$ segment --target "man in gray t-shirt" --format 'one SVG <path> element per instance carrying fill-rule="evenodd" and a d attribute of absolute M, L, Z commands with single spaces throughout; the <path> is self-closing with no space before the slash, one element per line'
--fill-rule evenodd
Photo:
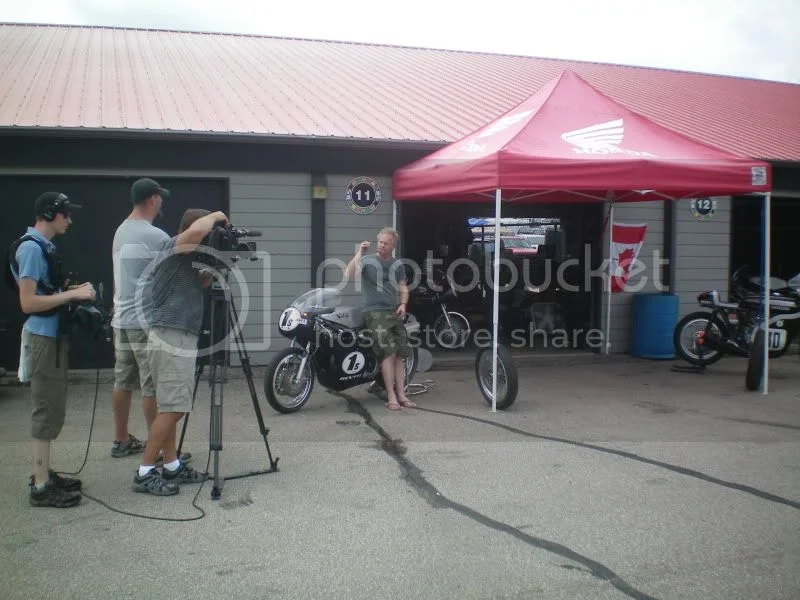
<path fill-rule="evenodd" d="M 415 403 L 408 399 L 405 390 L 405 370 L 404 359 L 412 355 L 404 324 L 408 295 L 404 264 L 393 256 L 398 234 L 394 229 L 388 227 L 381 230 L 377 237 L 377 250 L 375 254 L 367 255 L 371 242 L 367 241 L 362 242 L 358 251 L 345 270 L 345 278 L 356 276 L 360 278 L 364 298 L 363 303 L 365 325 L 372 333 L 374 344 L 373 349 L 380 363 L 388 398 L 386 405 L 389 409 L 396 410 L 402 407 L 416 407 Z"/>
<path fill-rule="evenodd" d="M 114 420 L 114 438 L 111 451 L 112 457 L 121 457 L 143 452 L 144 444 L 129 432 L 128 428 L 132 391 L 141 389 L 144 415 L 148 430 L 156 416 L 155 392 L 148 364 L 147 350 L 147 332 L 151 308 L 149 289 L 146 279 L 147 268 L 159 246 L 169 238 L 166 232 L 152 225 L 153 220 L 160 215 L 163 201 L 169 198 L 170 192 L 151 179 L 143 178 L 133 183 L 131 190 L 132 211 L 116 230 L 112 246 L 112 259 L 114 284 L 112 325 L 115 351 L 114 382 L 112 393 L 112 409 Z"/>
<path fill-rule="evenodd" d="M 195 267 L 193 253 L 217 223 L 229 223 L 223 212 L 210 213 L 202 209 L 190 209 L 184 212 L 177 236 L 164 241 L 155 257 L 152 267 L 152 312 L 148 340 L 149 364 L 156 392 L 158 414 L 150 429 L 150 435 L 144 450 L 142 463 L 134 476 L 133 491 L 165 496 L 177 493 L 180 484 L 202 482 L 207 475 L 199 473 L 178 458 L 176 448 L 176 427 L 179 420 L 192 410 L 199 336 L 203 315 L 203 289 L 211 283 L 211 276 L 201 272 Z M 163 448 L 163 468 L 160 473 L 155 467 L 158 454 Z"/>

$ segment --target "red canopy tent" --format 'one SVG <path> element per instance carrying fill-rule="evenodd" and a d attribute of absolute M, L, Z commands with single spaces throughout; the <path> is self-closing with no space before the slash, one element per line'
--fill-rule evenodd
<path fill-rule="evenodd" d="M 573 72 L 565 70 L 536 93 L 491 122 L 463 138 L 396 171 L 393 177 L 393 198 L 403 201 L 486 201 L 494 197 L 496 225 L 500 223 L 502 202 L 524 202 L 555 203 L 600 201 L 609 203 L 609 232 L 613 223 L 613 203 L 729 195 L 759 194 L 764 196 L 768 224 L 771 171 L 769 163 L 738 156 L 693 140 L 658 124 L 610 99 Z M 499 230 L 495 233 L 494 336 L 497 340 L 498 301 Z M 769 230 L 765 228 L 765 278 L 769 278 Z M 492 391 L 496 397 L 496 373 Z M 496 372 L 496 342 L 493 364 Z"/>

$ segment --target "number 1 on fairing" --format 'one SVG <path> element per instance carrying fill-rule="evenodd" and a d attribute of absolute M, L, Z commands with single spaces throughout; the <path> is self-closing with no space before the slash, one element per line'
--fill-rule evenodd
<path fill-rule="evenodd" d="M 357 373 L 362 370 L 365 364 L 366 360 L 364 356 L 361 352 L 356 351 L 348 354 L 344 359 L 341 367 L 343 372 L 348 375 L 352 375 Z"/>

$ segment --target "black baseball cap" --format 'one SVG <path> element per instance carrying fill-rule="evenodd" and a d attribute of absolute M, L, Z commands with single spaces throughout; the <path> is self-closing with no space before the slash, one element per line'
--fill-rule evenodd
<path fill-rule="evenodd" d="M 35 216 L 40 217 L 47 213 L 55 214 L 60 213 L 68 215 L 77 210 L 81 209 L 83 205 L 73 204 L 65 194 L 58 192 L 45 192 L 38 197 L 35 202 Z"/>
<path fill-rule="evenodd" d="M 155 194 L 159 194 L 163 199 L 167 199 L 171 196 L 169 190 L 160 186 L 160 184 L 152 179 L 148 178 L 141 178 L 134 182 L 131 188 L 131 198 L 133 203 L 136 204 L 140 203 Z"/>

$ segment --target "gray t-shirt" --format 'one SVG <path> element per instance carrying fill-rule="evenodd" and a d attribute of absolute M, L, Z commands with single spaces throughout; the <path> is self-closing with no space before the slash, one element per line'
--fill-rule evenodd
<path fill-rule="evenodd" d="M 387 260 L 381 260 L 375 253 L 361 258 L 359 262 L 361 273 L 361 285 L 364 299 L 363 310 L 388 309 L 396 309 L 400 303 L 400 293 L 398 284 L 406 280 L 406 275 L 403 263 L 399 259 L 391 258 Z"/>
<path fill-rule="evenodd" d="M 193 253 L 177 254 L 175 250 L 177 236 L 165 240 L 159 249 L 158 261 L 153 271 L 152 285 L 153 308 L 151 325 L 179 329 L 196 335 L 199 334 L 203 318 L 203 289 L 200 282 L 199 271 L 192 263 L 197 259 Z"/>
<path fill-rule="evenodd" d="M 169 239 L 168 234 L 145 220 L 135 219 L 125 219 L 116 230 L 112 245 L 112 256 L 114 280 L 114 312 L 112 322 L 113 327 L 124 329 L 135 329 L 146 328 L 149 321 L 152 306 L 147 275 L 148 267 L 156 252 L 163 242 Z"/>

